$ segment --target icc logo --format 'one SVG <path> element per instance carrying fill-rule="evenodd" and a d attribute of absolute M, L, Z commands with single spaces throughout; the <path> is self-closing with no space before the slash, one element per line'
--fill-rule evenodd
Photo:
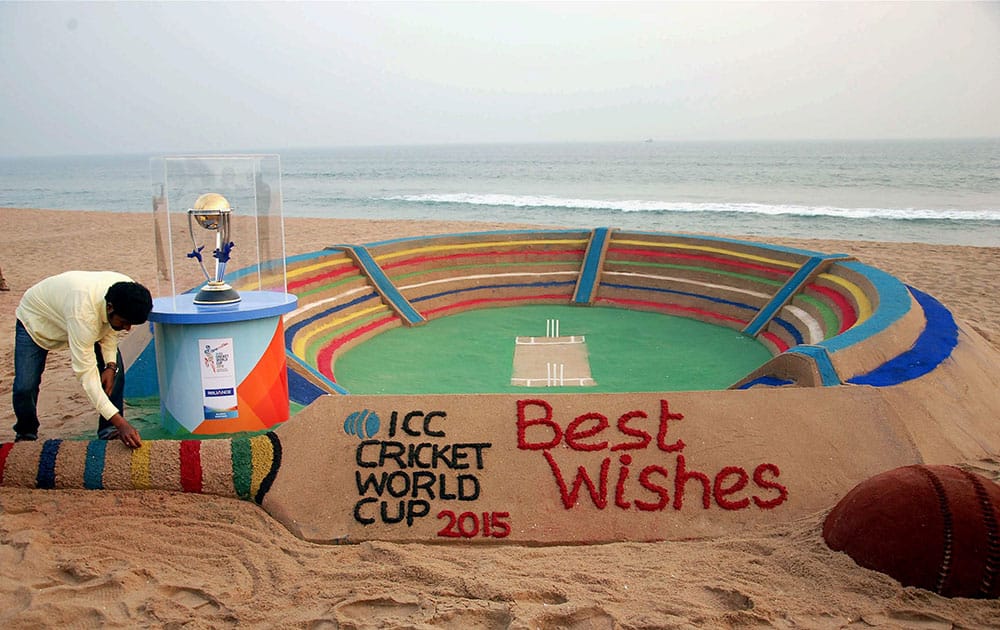
<path fill-rule="evenodd" d="M 374 412 L 364 408 L 364 410 L 353 412 L 347 417 L 344 423 L 344 431 L 349 435 L 354 435 L 361 439 L 367 439 L 377 434 L 380 428 L 380 417 Z"/>

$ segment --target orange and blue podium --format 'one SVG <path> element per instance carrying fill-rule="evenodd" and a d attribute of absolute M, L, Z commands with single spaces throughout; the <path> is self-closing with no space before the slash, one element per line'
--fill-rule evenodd
<path fill-rule="evenodd" d="M 265 430 L 287 420 L 290 415 L 287 372 L 282 316 L 295 308 L 298 299 L 289 293 L 266 291 L 240 291 L 241 300 L 236 304 L 206 306 L 194 303 L 195 294 L 183 294 L 155 299 L 149 318 L 153 325 L 162 422 L 164 429 L 173 434 L 213 435 Z"/>

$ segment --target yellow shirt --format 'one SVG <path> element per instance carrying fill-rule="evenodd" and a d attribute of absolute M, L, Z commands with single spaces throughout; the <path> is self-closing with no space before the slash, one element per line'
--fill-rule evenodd
<path fill-rule="evenodd" d="M 84 391 L 93 406 L 103 417 L 108 418 L 119 412 L 102 388 L 93 346 L 99 341 L 104 362 L 115 362 L 117 350 L 117 337 L 108 320 L 105 296 L 111 285 L 117 282 L 132 282 L 130 277 L 114 272 L 69 271 L 45 279 L 28 289 L 24 294 L 16 311 L 16 316 L 36 344 L 47 350 L 69 347 L 72 369 L 81 382 Z"/>

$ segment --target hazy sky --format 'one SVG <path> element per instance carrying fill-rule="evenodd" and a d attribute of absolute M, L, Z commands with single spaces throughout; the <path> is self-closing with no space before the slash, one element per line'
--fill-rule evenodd
<path fill-rule="evenodd" d="M 0 3 L 0 155 L 28 155 L 229 151 L 311 146 L 485 142 L 730 139 L 1000 137 L 1000 3 L 446 3 Z"/>

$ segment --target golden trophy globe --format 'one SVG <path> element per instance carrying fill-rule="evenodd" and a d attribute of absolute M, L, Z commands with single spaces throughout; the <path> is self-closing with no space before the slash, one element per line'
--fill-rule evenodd
<path fill-rule="evenodd" d="M 196 259 L 204 274 L 207 282 L 198 292 L 193 300 L 194 304 L 207 305 L 225 305 L 240 302 L 241 298 L 238 292 L 224 281 L 225 270 L 234 244 L 230 239 L 230 221 L 232 210 L 227 199 L 219 193 L 205 193 L 198 197 L 193 207 L 188 210 L 189 231 L 194 249 L 186 257 Z M 202 252 L 206 245 L 199 245 L 195 237 L 195 223 L 204 229 L 215 233 L 215 247 L 211 256 L 216 259 L 214 275 L 210 275 L 204 264 Z"/>

